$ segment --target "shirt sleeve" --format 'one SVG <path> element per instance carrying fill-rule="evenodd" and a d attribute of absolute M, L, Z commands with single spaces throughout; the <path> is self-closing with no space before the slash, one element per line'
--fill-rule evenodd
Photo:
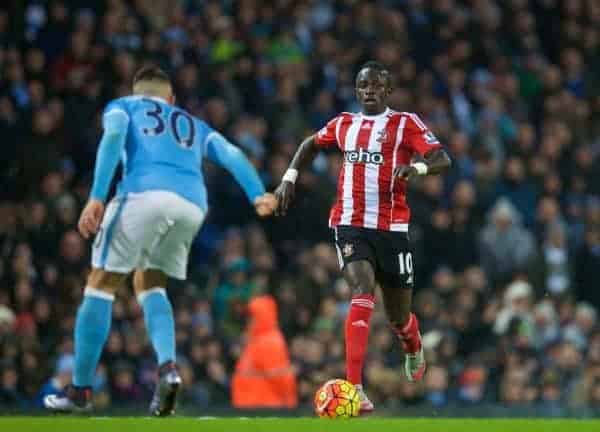
<path fill-rule="evenodd" d="M 238 183 L 243 189 L 250 202 L 253 203 L 256 198 L 265 193 L 265 188 L 256 170 L 240 149 L 232 144 L 219 133 L 215 131 L 211 131 L 206 137 L 205 144 L 206 155 L 208 159 L 224 168 L 231 173 Z"/>
<path fill-rule="evenodd" d="M 422 121 L 416 114 L 408 114 L 408 115 L 404 130 L 404 138 L 408 143 L 413 152 L 417 153 L 423 156 L 431 151 L 442 147 L 441 144 L 437 138 Z"/>
<path fill-rule="evenodd" d="M 318 146 L 326 148 L 331 147 L 337 144 L 337 136 L 336 131 L 338 123 L 341 117 L 336 117 L 329 121 L 324 127 L 319 130 L 315 136 L 315 142 Z"/>
<path fill-rule="evenodd" d="M 112 180 L 121 157 L 125 145 L 128 127 L 130 119 L 128 114 L 120 105 L 114 104 L 109 104 L 105 110 L 102 118 L 103 126 L 103 134 L 98 148 L 94 173 L 94 179 L 90 195 L 91 199 L 96 199 L 102 201 L 106 200 Z"/>

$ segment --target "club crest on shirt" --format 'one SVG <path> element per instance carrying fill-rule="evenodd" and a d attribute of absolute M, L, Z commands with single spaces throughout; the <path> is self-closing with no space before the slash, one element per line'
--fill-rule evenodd
<path fill-rule="evenodd" d="M 383 130 L 379 131 L 378 137 L 376 139 L 377 142 L 383 143 L 387 142 L 388 138 L 388 134 L 386 129 L 381 129 Z"/>
<path fill-rule="evenodd" d="M 342 252 L 345 257 L 349 257 L 350 256 L 354 253 L 354 247 L 352 244 L 346 243 L 343 247 Z"/>

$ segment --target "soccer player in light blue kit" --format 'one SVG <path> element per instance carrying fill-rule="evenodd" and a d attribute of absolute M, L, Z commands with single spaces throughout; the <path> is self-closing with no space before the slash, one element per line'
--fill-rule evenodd
<path fill-rule="evenodd" d="M 240 150 L 202 121 L 173 106 L 174 96 L 168 75 L 159 68 L 147 67 L 137 72 L 133 81 L 133 96 L 117 99 L 108 104 L 103 115 L 104 132 L 99 146 L 90 198 L 80 217 L 79 230 L 86 239 L 95 234 L 92 255 L 92 268 L 77 315 L 75 327 L 75 364 L 72 383 L 63 394 L 46 396 L 44 402 L 47 409 L 63 412 L 91 410 L 91 387 L 99 359 L 110 330 L 112 305 L 115 292 L 123 285 L 129 273 L 134 272 L 134 289 L 143 310 L 146 327 L 159 363 L 159 379 L 150 407 L 151 414 L 161 416 L 173 414 L 181 380 L 175 365 L 175 329 L 172 308 L 165 291 L 168 276 L 185 280 L 190 246 L 205 217 L 207 209 L 206 190 L 200 166 L 204 157 L 226 168 L 242 187 L 260 217 L 272 214 L 277 204 L 275 197 L 266 192 L 256 171 Z M 105 210 L 104 204 L 119 161 L 123 166 L 123 177 L 118 185 L 117 194 Z"/>

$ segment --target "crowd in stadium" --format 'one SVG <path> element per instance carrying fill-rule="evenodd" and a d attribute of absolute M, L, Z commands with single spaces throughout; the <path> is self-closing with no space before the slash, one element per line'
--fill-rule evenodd
<path fill-rule="evenodd" d="M 581 405 L 600 412 L 600 293 L 597 275 L 600 259 L 600 3 L 593 0 L 390 0 L 216 1 L 172 0 L 29 1 L 0 5 L 0 135 L 3 139 L 0 166 L 0 407 L 27 408 L 39 406 L 40 396 L 69 383 L 73 362 L 72 324 L 89 266 L 90 245 L 76 232 L 77 217 L 88 195 L 97 144 L 101 134 L 100 115 L 107 100 L 128 94 L 132 74 L 140 64 L 156 63 L 173 75 L 179 105 L 204 119 L 241 147 L 260 171 L 270 191 L 277 185 L 299 141 L 341 111 L 356 111 L 352 82 L 358 65 L 373 58 L 387 65 L 396 78 L 391 107 L 418 113 L 443 142 L 454 162 L 449 175 L 415 181 L 409 196 L 417 273 L 415 311 L 420 318 L 429 367 L 423 384 L 410 384 L 402 377 L 400 345 L 386 323 L 380 303 L 374 319 L 365 382 L 370 398 L 380 407 L 504 404 L 539 407 L 552 416 Z M 178 362 L 186 384 L 182 403 L 201 407 L 230 404 L 230 376 L 243 344 L 247 301 L 259 293 L 273 294 L 298 378 L 298 397 L 302 403 L 310 401 L 318 383 L 344 375 L 343 324 L 351 293 L 341 278 L 327 218 L 342 157 L 336 152 L 321 155 L 299 181 L 298 200 L 287 217 L 258 221 L 232 177 L 210 165 L 205 168 L 212 212 L 193 248 L 189 281 L 169 287 L 177 324 Z M 114 321 L 95 384 L 98 407 L 147 402 L 152 390 L 156 368 L 138 304 L 130 292 L 121 292 L 114 306 Z"/>

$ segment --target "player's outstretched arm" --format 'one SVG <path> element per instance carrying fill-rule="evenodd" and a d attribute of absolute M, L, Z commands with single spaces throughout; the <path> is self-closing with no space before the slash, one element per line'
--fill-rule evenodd
<path fill-rule="evenodd" d="M 295 154 L 290 164 L 288 169 L 284 175 L 280 184 L 275 191 L 275 195 L 279 203 L 276 212 L 277 215 L 285 215 L 295 195 L 295 183 L 300 170 L 312 162 L 318 153 L 319 149 L 315 141 L 315 135 L 311 135 L 302 142 Z"/>
<path fill-rule="evenodd" d="M 430 152 L 425 155 L 423 161 L 416 162 L 409 165 L 404 165 L 397 167 L 395 175 L 406 180 L 414 176 L 421 175 L 430 175 L 441 174 L 448 170 L 451 165 L 451 159 L 445 150 L 441 148 L 430 151 Z"/>
<path fill-rule="evenodd" d="M 404 137 L 406 143 L 413 153 L 422 157 L 422 159 L 407 165 L 397 167 L 394 173 L 395 176 L 407 180 L 413 176 L 419 175 L 440 174 L 446 171 L 451 166 L 451 160 L 449 156 L 442 147 L 438 139 L 428 128 L 416 114 L 407 113 L 404 131 Z"/>
<path fill-rule="evenodd" d="M 451 159 L 448 154 L 444 149 L 438 149 L 430 152 L 425 155 L 425 162 L 428 168 L 428 174 L 432 174 L 432 175 L 445 173 L 451 166 Z"/>
<path fill-rule="evenodd" d="M 213 131 L 207 137 L 207 157 L 230 172 L 243 189 L 249 200 L 254 206 L 258 215 L 262 217 L 268 216 L 272 214 L 277 206 L 277 202 L 275 196 L 270 193 L 266 193 L 264 186 L 256 170 L 240 149 L 235 146 L 228 141 L 219 133 Z"/>

